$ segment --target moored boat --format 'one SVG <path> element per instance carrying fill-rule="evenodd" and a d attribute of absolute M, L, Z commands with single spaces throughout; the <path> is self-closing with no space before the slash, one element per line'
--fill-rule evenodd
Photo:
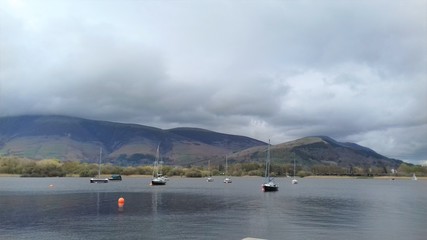
<path fill-rule="evenodd" d="M 223 182 L 226 183 L 232 183 L 232 182 L 231 178 L 227 177 L 226 177 Z"/>
<path fill-rule="evenodd" d="M 296 168 L 295 157 L 294 160 L 294 166 L 293 175 L 292 184 L 298 184 L 298 180 L 296 179 L 295 178 L 296 172 Z"/>
<path fill-rule="evenodd" d="M 269 192 L 278 191 L 278 185 L 272 181 L 271 181 L 267 183 L 264 183 L 262 186 L 262 190 L 265 192 Z"/>
<path fill-rule="evenodd" d="M 107 180 L 112 181 L 122 181 L 122 176 L 118 174 L 115 174 L 113 175 Z"/>
<path fill-rule="evenodd" d="M 151 185 L 154 186 L 162 185 L 166 185 L 166 183 L 168 179 L 162 175 L 159 171 L 160 165 L 159 161 L 160 157 L 159 149 L 160 143 L 157 148 L 156 154 L 156 158 L 154 164 L 153 173 L 153 177 L 151 181 Z"/>
<path fill-rule="evenodd" d="M 151 180 L 151 185 L 166 185 L 166 180 L 160 177 L 156 177 Z"/>
<path fill-rule="evenodd" d="M 266 163 L 265 176 L 265 181 L 262 185 L 262 191 L 267 192 L 273 192 L 278 191 L 278 186 L 270 176 L 270 140 L 268 144 Z"/>
<path fill-rule="evenodd" d="M 206 180 L 208 182 L 213 182 L 214 180 L 211 174 L 210 167 L 210 159 L 208 162 L 208 170 L 209 174 Z"/>
<path fill-rule="evenodd" d="M 232 183 L 232 181 L 230 177 L 228 175 L 228 159 L 226 155 L 225 160 L 226 160 L 225 173 L 226 177 L 223 182 L 226 183 Z"/>
<path fill-rule="evenodd" d="M 108 183 L 109 181 L 109 179 L 107 178 L 102 178 L 100 177 L 101 173 L 101 166 L 102 152 L 102 148 L 100 148 L 100 153 L 98 165 L 98 177 L 96 178 L 92 178 L 90 179 L 90 183 Z"/>
<path fill-rule="evenodd" d="M 109 179 L 107 178 L 91 178 L 90 181 L 90 183 L 108 183 L 109 181 Z"/>

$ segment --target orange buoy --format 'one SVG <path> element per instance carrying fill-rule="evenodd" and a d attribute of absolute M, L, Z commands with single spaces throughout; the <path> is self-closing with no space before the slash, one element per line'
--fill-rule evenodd
<path fill-rule="evenodd" d="M 126 200 L 122 197 L 121 196 L 118 200 L 118 204 L 120 205 L 124 205 L 125 201 Z"/>

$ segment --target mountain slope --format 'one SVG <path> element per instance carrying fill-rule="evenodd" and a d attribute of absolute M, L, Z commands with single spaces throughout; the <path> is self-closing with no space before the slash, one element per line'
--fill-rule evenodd
<path fill-rule="evenodd" d="M 397 168 L 402 162 L 401 160 L 391 159 L 377 153 L 371 149 L 352 143 L 346 143 L 338 142 L 329 137 L 323 136 L 315 136 L 313 137 L 307 137 L 276 145 L 271 147 L 271 156 L 273 163 L 287 163 L 292 164 L 294 159 L 301 165 L 308 167 L 316 165 L 334 165 L 348 168 L 356 166 L 364 168 L 368 168 L 372 166 L 379 167 L 386 167 Z M 262 146 L 258 146 L 234 153 L 231 157 L 232 161 L 238 162 L 259 161 L 265 160 L 266 152 L 266 147 Z"/>
<path fill-rule="evenodd" d="M 160 144 L 161 153 L 166 164 L 182 165 L 206 161 L 211 158 L 221 158 L 227 153 L 259 145 L 266 145 L 263 142 L 246 137 L 219 133 L 201 129 L 187 128 L 181 128 L 166 130 L 141 125 L 117 123 L 62 116 L 19 116 L 0 118 L 0 155 L 12 155 L 35 159 L 56 158 L 63 160 L 74 160 L 86 162 L 93 162 L 97 161 L 100 146 L 104 151 L 104 161 L 122 165 L 152 164 L 157 146 Z"/>

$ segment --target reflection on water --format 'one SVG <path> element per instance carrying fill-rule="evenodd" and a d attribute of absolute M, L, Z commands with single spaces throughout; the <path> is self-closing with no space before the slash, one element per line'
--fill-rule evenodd
<path fill-rule="evenodd" d="M 120 183 L 104 184 L 90 184 L 84 179 L 69 178 L 61 179 L 38 179 L 0 178 L 0 239 L 56 239 L 60 238 L 68 239 L 241 239 L 247 236 L 271 239 L 423 239 L 427 233 L 425 225 L 427 212 L 427 182 L 420 181 L 346 180 L 329 180 L 301 179 L 298 185 L 293 185 L 285 179 L 276 179 L 281 187 L 280 192 L 266 193 L 259 190 L 262 178 L 235 178 L 232 184 L 223 184 L 220 180 L 208 183 L 202 179 L 171 179 L 167 186 L 150 187 L 146 179 L 126 179 Z M 125 204 L 121 209 L 116 203 L 121 196 L 125 199 Z"/>
<path fill-rule="evenodd" d="M 304 224 L 308 227 L 315 227 L 316 225 L 323 226 L 327 223 L 326 227 L 331 227 L 335 228 L 343 226 L 344 227 L 349 227 L 355 224 L 355 222 L 359 220 L 364 211 L 367 206 L 365 206 L 358 201 L 353 199 L 340 198 L 320 197 L 315 198 L 311 197 L 303 198 L 305 197 L 301 197 L 296 199 L 299 204 L 299 208 L 297 216 L 299 218 L 300 224 Z M 344 221 L 349 218 L 349 215 L 351 215 L 352 221 L 350 222 Z M 312 212 L 316 212 L 315 216 Z M 355 211 L 356 208 L 360 211 Z"/>

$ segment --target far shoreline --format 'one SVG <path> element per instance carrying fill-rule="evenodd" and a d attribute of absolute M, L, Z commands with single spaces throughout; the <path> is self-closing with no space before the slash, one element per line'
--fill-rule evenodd
<path fill-rule="evenodd" d="M 412 180 L 412 176 L 376 176 L 372 177 L 360 176 L 342 176 L 320 175 L 313 175 L 309 176 L 302 177 L 296 177 L 299 179 L 353 179 L 364 180 L 368 179 L 385 180 Z M 63 177 L 22 177 L 23 178 L 92 178 L 90 177 L 81 177 L 77 175 L 68 175 Z M 122 175 L 123 178 L 151 178 L 151 175 Z M 0 173 L 0 177 L 21 177 L 21 175 L 17 174 L 10 174 Z M 182 178 L 195 179 L 206 178 L 204 177 L 195 177 L 175 176 L 171 176 L 167 178 Z M 260 176 L 251 176 L 230 176 L 236 178 L 264 178 Z M 416 178 L 419 180 L 427 180 L 427 177 L 421 176 Z M 284 177 L 274 177 L 277 179 L 282 179 L 293 178 L 289 177 L 282 176 Z M 101 175 L 101 178 L 107 178 L 112 175 Z M 224 176 L 212 176 L 215 178 L 220 178 Z"/>
<path fill-rule="evenodd" d="M 307 176 L 303 178 L 320 179 L 362 179 L 360 180 L 367 179 L 386 180 L 412 180 L 412 177 L 410 176 L 376 176 L 372 177 L 362 176 L 336 176 L 322 175 L 318 175 L 314 176 Z M 418 180 L 427 180 L 427 177 L 417 177 Z"/>

